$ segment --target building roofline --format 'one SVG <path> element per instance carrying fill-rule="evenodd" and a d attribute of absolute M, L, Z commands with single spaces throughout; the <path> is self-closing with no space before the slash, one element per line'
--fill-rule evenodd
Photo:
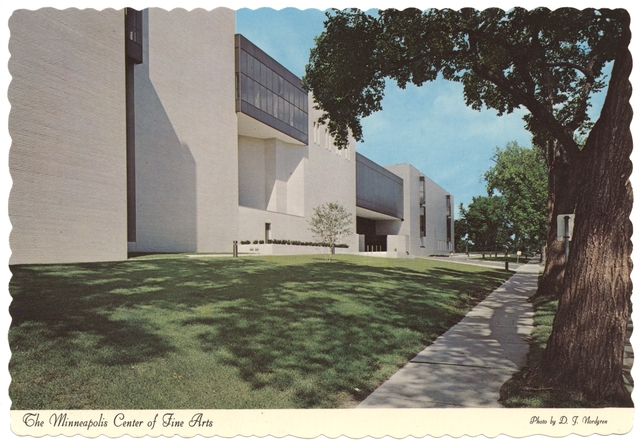
<path fill-rule="evenodd" d="M 295 87 L 308 94 L 308 92 L 302 88 L 301 84 L 302 80 L 268 54 L 253 43 L 241 34 L 235 34 L 235 43 L 236 47 L 240 47 L 271 69 L 280 75 Z"/>

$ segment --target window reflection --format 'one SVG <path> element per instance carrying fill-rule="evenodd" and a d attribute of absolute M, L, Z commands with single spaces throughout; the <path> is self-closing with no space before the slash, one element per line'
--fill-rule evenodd
<path fill-rule="evenodd" d="M 245 51 L 240 49 L 240 70 L 239 77 L 240 93 L 239 98 L 289 126 L 306 135 L 307 131 L 308 102 L 306 93 L 299 89 L 277 73 Z"/>

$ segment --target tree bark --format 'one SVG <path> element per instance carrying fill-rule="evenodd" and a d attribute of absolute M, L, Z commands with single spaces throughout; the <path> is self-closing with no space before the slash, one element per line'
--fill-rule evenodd
<path fill-rule="evenodd" d="M 563 243 L 557 240 L 557 216 L 563 214 L 574 214 L 576 199 L 576 180 L 571 175 L 571 169 L 566 161 L 557 160 L 550 166 L 548 185 L 548 223 L 547 252 L 544 271 L 541 278 L 536 295 L 546 295 L 558 300 L 564 288 L 565 252 Z"/>
<path fill-rule="evenodd" d="M 538 384 L 572 393 L 575 397 L 603 403 L 612 406 L 632 406 L 631 397 L 623 383 L 623 358 L 626 328 L 629 317 L 631 290 L 631 239 L 632 227 L 630 217 L 633 199 L 630 181 L 632 141 L 630 127 L 632 112 L 629 102 L 631 87 L 629 80 L 632 62 L 628 46 L 630 34 L 628 20 L 624 25 L 620 47 L 614 65 L 607 95 L 600 118 L 595 125 L 580 156 L 581 160 L 571 172 L 579 186 L 572 243 L 565 276 L 565 287 L 561 296 L 551 335 L 536 374 Z"/>

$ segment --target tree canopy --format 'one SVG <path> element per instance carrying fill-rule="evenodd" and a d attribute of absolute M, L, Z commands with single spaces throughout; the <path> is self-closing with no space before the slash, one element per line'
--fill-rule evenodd
<path fill-rule="evenodd" d="M 340 241 L 344 237 L 352 234 L 351 226 L 352 224 L 352 215 L 342 205 L 337 202 L 330 202 L 314 207 L 312 216 L 309 222 L 311 231 L 317 240 L 329 247 L 329 261 L 334 251 L 336 246 Z"/>
<path fill-rule="evenodd" d="M 469 241 L 474 251 L 503 251 L 507 249 L 531 250 L 536 251 L 545 243 L 547 230 L 547 173 L 544 159 L 539 149 L 526 148 L 510 141 L 503 150 L 497 147 L 492 158 L 494 165 L 483 174 L 487 185 L 487 196 L 475 196 L 466 209 L 460 204 L 460 216 L 456 221 L 456 233 L 461 241 Z"/>
<path fill-rule="evenodd" d="M 487 183 L 487 191 L 490 196 L 497 192 L 504 198 L 505 216 L 511 228 L 515 247 L 520 247 L 537 250 L 545 244 L 547 231 L 547 171 L 544 157 L 539 149 L 524 148 L 515 142 L 509 142 L 504 149 L 496 148 L 492 158 L 494 165 L 484 174 L 484 178 Z"/>
<path fill-rule="evenodd" d="M 605 86 L 603 68 L 613 59 L 621 30 L 620 18 L 624 11 L 562 8 L 552 11 L 545 8 L 530 10 L 515 8 L 509 11 L 493 8 L 480 11 L 467 8 L 460 11 L 448 10 L 389 9 L 379 11 L 376 17 L 356 9 L 328 12 L 324 32 L 317 37 L 303 81 L 306 88 L 312 91 L 337 145 L 347 146 L 349 129 L 357 141 L 363 138 L 360 119 L 380 110 L 385 86 L 385 78 L 391 78 L 403 89 L 409 82 L 419 86 L 438 77 L 463 83 L 466 103 L 474 109 L 485 107 L 497 110 L 499 116 L 524 105 L 530 112 L 525 118 L 528 129 L 542 142 L 552 138 L 560 143 L 563 154 L 574 155 L 580 149 L 573 137 L 588 130 L 590 124 L 587 114 L 591 95 Z"/>
<path fill-rule="evenodd" d="M 456 225 L 456 233 L 462 234 L 466 234 L 466 239 L 472 244 L 473 250 L 482 252 L 503 251 L 509 247 L 511 233 L 509 223 L 506 214 L 505 199 L 501 196 L 492 195 L 494 196 L 477 196 L 472 198 L 472 202 L 468 204 L 466 209 L 460 204 L 460 216 Z M 458 228 L 463 231 L 457 232 Z"/>

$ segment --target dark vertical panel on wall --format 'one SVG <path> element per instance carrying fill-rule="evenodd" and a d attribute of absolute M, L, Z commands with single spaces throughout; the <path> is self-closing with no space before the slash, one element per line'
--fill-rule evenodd
<path fill-rule="evenodd" d="M 136 217 L 135 152 L 135 114 L 134 83 L 134 64 L 139 64 L 143 61 L 142 38 L 142 12 L 131 8 L 125 8 L 124 14 L 125 24 L 125 83 L 126 105 L 126 150 L 127 172 L 127 236 L 129 242 L 136 242 Z"/>
<path fill-rule="evenodd" d="M 136 242 L 136 198 L 135 175 L 135 118 L 134 95 L 133 82 L 134 84 L 134 64 L 127 59 L 126 63 L 126 151 L 127 173 L 127 220 L 128 242 Z"/>
<path fill-rule="evenodd" d="M 403 179 L 360 154 L 356 152 L 356 206 L 387 215 L 402 219 L 404 215 L 404 202 Z"/>

